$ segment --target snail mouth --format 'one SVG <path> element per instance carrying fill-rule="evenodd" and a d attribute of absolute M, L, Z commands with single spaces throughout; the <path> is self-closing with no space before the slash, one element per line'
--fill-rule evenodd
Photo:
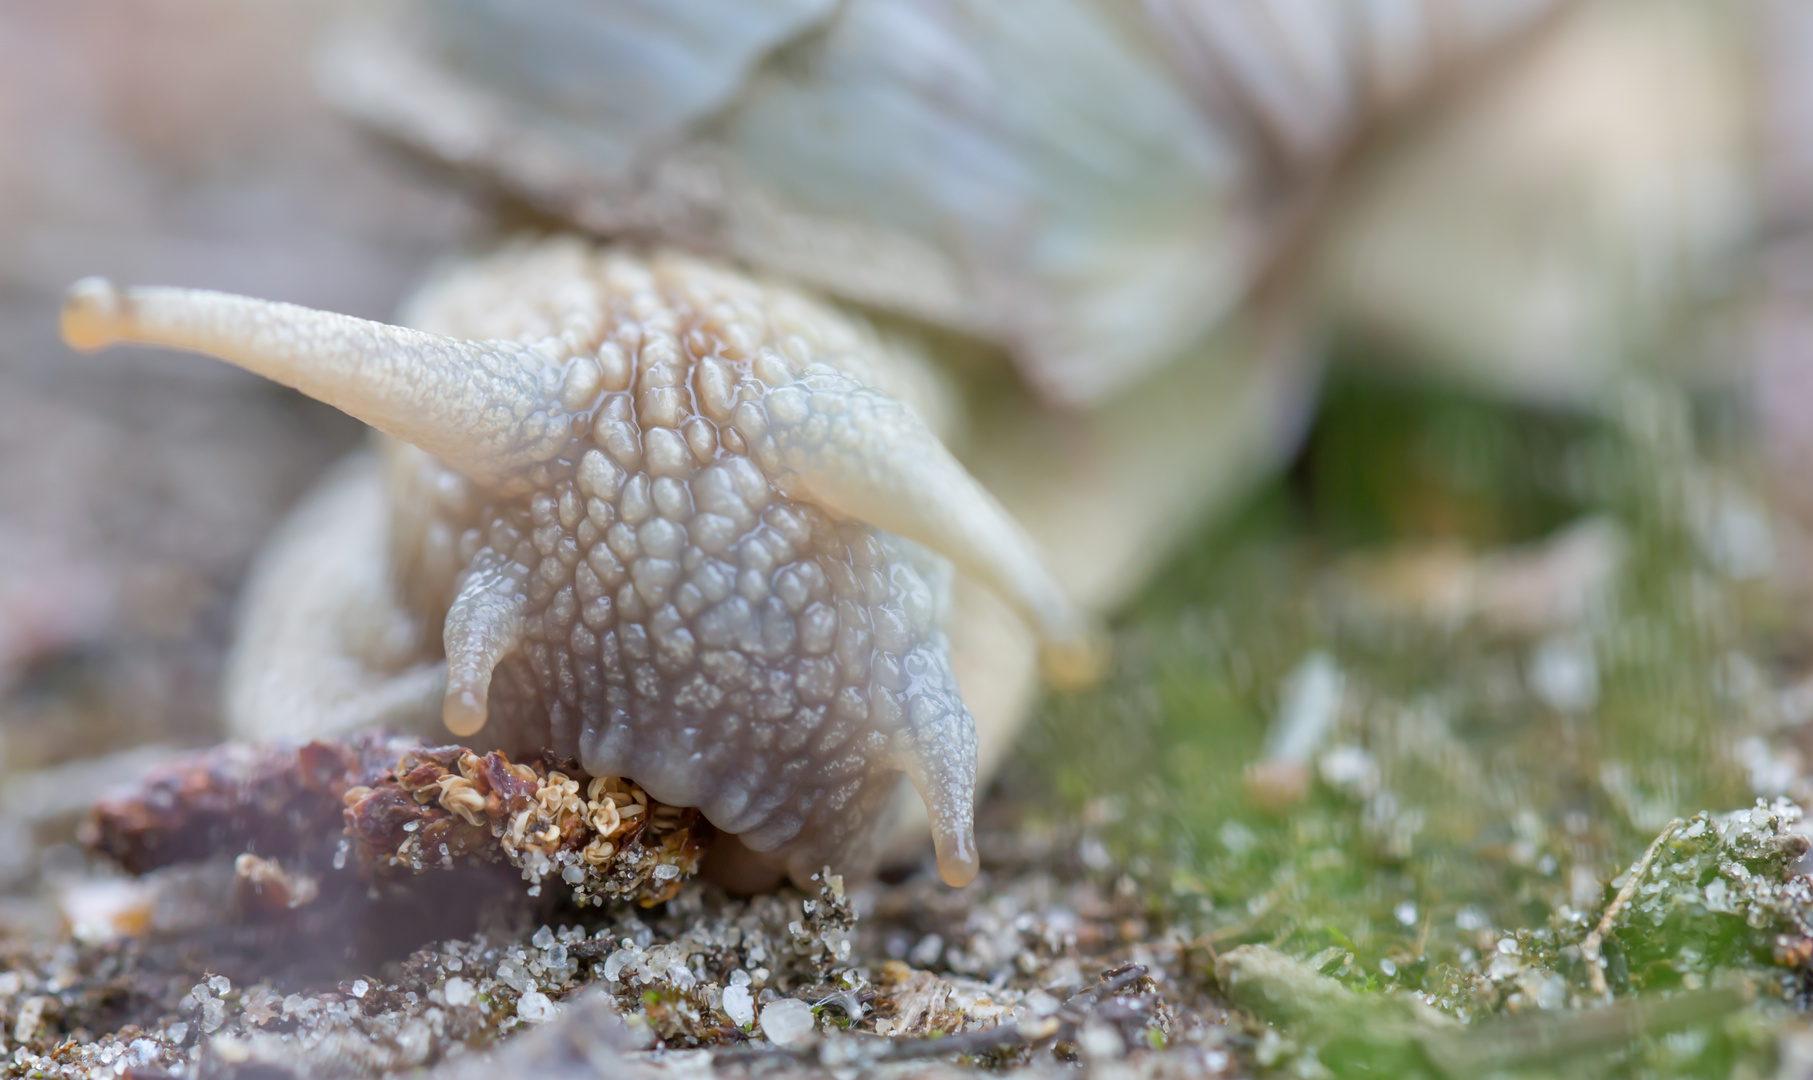
<path fill-rule="evenodd" d="M 707 849 L 700 866 L 700 875 L 730 893 L 747 896 L 771 891 L 786 879 L 785 869 L 769 855 L 750 851 L 735 834 L 720 832 Z"/>

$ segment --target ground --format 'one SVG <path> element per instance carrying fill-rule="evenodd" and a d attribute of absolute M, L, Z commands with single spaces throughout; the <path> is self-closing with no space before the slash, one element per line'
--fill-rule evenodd
<path fill-rule="evenodd" d="M 1626 410 L 1561 417 L 1441 389 L 1348 373 L 1332 379 L 1322 415 L 1292 472 L 1263 487 L 1238 516 L 1207 528 L 1116 623 L 1114 673 L 1094 691 L 1049 698 L 983 811 L 984 877 L 964 891 L 944 888 L 929 865 L 899 868 L 879 880 L 741 900 L 692 880 L 664 903 L 575 907 L 562 889 L 531 890 L 513 865 L 364 880 L 337 841 L 313 855 L 257 840 L 311 883 L 301 903 L 249 891 L 243 837 L 137 879 L 68 843 L 70 815 L 39 816 L 40 872 L 14 891 L 10 970 L 0 980 L 9 1074 L 387 1075 L 419 1067 L 478 1070 L 481 1051 L 544 1072 L 605 1060 L 653 1074 L 921 1074 L 977 1069 L 1115 1075 L 1772 1075 L 1804 1056 L 1813 902 L 1805 867 L 1806 631 L 1787 559 L 1795 523 L 1775 512 L 1719 397 L 1634 386 Z M 8 809 L 58 776 L 92 792 L 130 762 L 113 757 L 12 778 Z"/>

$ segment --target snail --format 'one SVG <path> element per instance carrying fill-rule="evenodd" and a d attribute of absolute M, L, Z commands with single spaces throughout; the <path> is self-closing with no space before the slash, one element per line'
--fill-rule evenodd
<path fill-rule="evenodd" d="M 1562 0 L 1367 1 L 1337 19 L 1312 0 L 1027 1 L 773 0 L 732 7 L 468 0 L 406 9 L 401 23 L 353 30 L 324 52 L 321 86 L 345 112 L 594 236 L 653 246 L 604 248 L 573 238 L 527 241 L 433 279 L 398 319 L 423 334 L 217 295 L 81 286 L 66 310 L 66 337 L 80 348 L 126 338 L 210 351 L 336 404 L 392 436 L 330 476 L 273 541 L 250 580 L 225 692 L 230 728 L 248 738 L 430 722 L 629 775 L 662 801 L 704 807 L 760 875 L 871 863 L 889 836 L 891 775 L 904 770 L 922 795 L 946 880 L 968 880 L 973 792 L 1003 758 L 1044 668 L 1061 681 L 1086 681 L 1102 661 L 1088 626 L 1134 591 L 1204 511 L 1287 457 L 1313 398 L 1318 362 L 1310 293 L 1327 292 L 1385 323 L 1404 311 L 1389 255 L 1442 244 L 1403 224 L 1421 209 L 1361 210 L 1331 227 L 1335 288 L 1294 265 L 1354 147 L 1409 105 L 1520 41 L 1625 40 L 1615 16 L 1565 22 Z M 1575 370 L 1616 350 L 1557 328 L 1549 294 L 1493 267 L 1477 275 L 1515 316 L 1487 345 L 1490 374 Z M 881 663 L 821 679 L 822 587 L 828 590 L 879 575 L 832 634 L 904 618 Z M 1607 245 L 1653 272 L 1653 224 L 1699 198 L 1691 185 L 1634 201 L 1614 182 Z M 817 730 L 849 690 L 853 750 L 778 757 L 743 739 Z M 755 726 L 731 688 L 753 673 L 794 678 L 792 713 Z M 775 627 L 736 655 L 761 662 L 733 672 L 706 636 Z M 1497 171 L 1548 159 L 1512 138 Z M 749 516 L 733 560 L 706 547 Z M 838 454 L 801 440 L 819 421 L 839 434 Z M 1697 255 L 1724 242 L 1711 228 L 1681 245 Z M 949 368 L 979 357 L 975 373 L 961 394 Z M 881 312 L 872 323 L 805 290 Z M 1529 201 L 1560 205 L 1538 170 Z M 797 406 L 842 403 L 841 422 Z"/>
<path fill-rule="evenodd" d="M 1078 670 L 1091 648 L 1086 621 L 1042 566 L 1028 538 L 905 402 L 915 382 L 910 357 L 826 306 L 703 260 L 663 251 L 646 256 L 566 238 L 508 249 L 443 277 L 415 298 L 403 328 L 221 293 L 79 282 L 61 314 L 64 339 L 78 350 L 131 341 L 194 350 L 231 362 L 340 408 L 389 436 L 380 449 L 398 604 L 392 622 L 438 626 L 445 657 L 440 713 L 449 732 L 469 740 L 496 722 L 512 743 L 552 751 L 595 776 L 630 777 L 665 804 L 698 807 L 717 828 L 800 882 L 826 864 L 861 866 L 899 773 L 909 778 L 928 810 L 941 876 L 955 886 L 975 877 L 976 732 L 953 677 L 944 625 L 953 566 L 999 593 L 1048 641 L 1057 670 Z M 271 651 L 254 697 L 301 693 Z"/>

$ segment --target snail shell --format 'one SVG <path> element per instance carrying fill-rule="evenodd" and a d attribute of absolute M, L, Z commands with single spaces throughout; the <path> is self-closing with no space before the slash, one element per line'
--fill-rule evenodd
<path fill-rule="evenodd" d="M 79 283 L 64 309 L 64 337 L 77 349 L 135 340 L 211 353 L 328 402 L 384 431 L 390 589 L 402 620 L 439 628 L 444 657 L 440 717 L 462 739 L 496 725 L 508 742 L 574 759 L 591 775 L 629 777 L 665 803 L 699 807 L 718 829 L 800 881 L 827 863 L 858 870 L 873 856 L 896 777 L 903 772 L 925 800 L 943 877 L 960 885 L 977 872 L 972 822 L 976 772 L 976 733 L 953 676 L 944 624 L 954 566 L 1013 604 L 1062 658 L 1087 656 L 1088 631 L 1014 522 L 956 462 L 902 396 L 913 396 L 911 364 L 854 321 L 796 294 L 683 255 L 643 256 L 568 239 L 516 247 L 458 269 L 426 288 L 408 312 L 418 331 L 223 294 Z M 236 713 L 290 715 L 326 671 L 312 655 L 298 679 L 245 677 L 231 697 Z M 424 690 L 421 666 L 375 682 L 376 700 L 399 704 Z M 283 673 L 279 633 L 250 659 L 253 672 Z"/>
<path fill-rule="evenodd" d="M 1522 35 L 1565 0 L 849 0 L 758 0 L 677 6 L 622 0 L 466 0 L 414 7 L 397 25 L 350 33 L 325 54 L 319 83 L 341 109 L 446 161 L 478 171 L 582 228 L 608 235 L 655 235 L 748 261 L 831 293 L 950 327 L 1005 345 L 1038 392 L 1065 405 L 1097 405 L 1196 348 L 1268 271 L 1361 133 L 1438 81 Z"/>

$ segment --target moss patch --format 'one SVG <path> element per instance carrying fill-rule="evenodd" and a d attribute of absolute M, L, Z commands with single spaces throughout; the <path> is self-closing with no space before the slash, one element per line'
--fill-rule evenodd
<path fill-rule="evenodd" d="M 1634 897 L 1599 944 L 1609 997 L 1655 1004 L 1659 996 L 1736 988 L 1759 1003 L 1669 1035 L 1614 1023 L 1541 1067 L 1630 1075 L 1720 1075 L 1769 1067 L 1773 1025 L 1797 1007 L 1806 970 L 1804 888 L 1784 887 L 1801 846 L 1794 809 L 1757 800 L 1799 782 L 1778 752 L 1799 720 L 1782 712 L 1779 690 L 1793 674 L 1783 604 L 1768 585 L 1767 520 L 1746 493 L 1742 455 L 1712 444 L 1683 395 L 1633 386 L 1615 416 L 1559 416 L 1519 410 L 1443 389 L 1339 376 L 1297 469 L 1187 551 L 1119 623 L 1115 673 L 1095 691 L 1048 701 L 1011 786 L 1081 819 L 1112 862 L 1148 884 L 1168 917 L 1187 922 L 1211 952 L 1260 945 L 1350 992 L 1413 1000 L 1453 1021 L 1587 1024 L 1606 1005 L 1581 951 L 1634 860 L 1678 817 Z M 1273 1039 L 1297 1040 L 1256 1065 L 1368 1072 L 1315 1055 L 1322 1020 L 1298 1014 L 1264 1017 Z M 1597 551 L 1606 565 L 1596 578 L 1582 561 Z"/>

